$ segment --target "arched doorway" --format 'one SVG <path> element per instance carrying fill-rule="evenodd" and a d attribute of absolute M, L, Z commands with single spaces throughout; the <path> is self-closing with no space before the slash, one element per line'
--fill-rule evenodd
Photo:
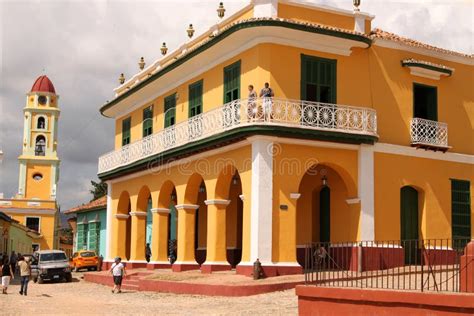
<path fill-rule="evenodd" d="M 116 241 L 117 239 L 117 255 L 123 259 L 129 260 L 131 253 L 131 220 L 130 216 L 131 206 L 130 197 L 128 192 L 123 191 L 120 196 L 117 208 L 117 215 L 116 219 L 117 223 L 117 231 L 118 235 Z"/>
<path fill-rule="evenodd" d="M 419 195 L 417 190 L 410 186 L 403 186 L 400 191 L 400 238 L 405 251 L 405 264 L 413 264 L 417 262 L 419 258 L 418 253 L 419 225 Z"/>
<path fill-rule="evenodd" d="M 331 166 L 321 164 L 310 167 L 301 178 L 298 192 L 301 194 L 296 204 L 297 241 L 296 248 L 297 262 L 304 267 L 305 259 L 305 245 L 312 242 L 326 243 L 353 240 L 357 239 L 358 222 L 351 212 L 349 206 L 346 201 L 348 197 L 348 190 L 345 182 L 339 172 Z"/>
<path fill-rule="evenodd" d="M 240 196 L 242 193 L 242 186 L 240 176 L 237 170 L 235 170 L 230 182 L 228 197 L 230 203 L 226 209 L 226 233 L 227 255 L 227 260 L 234 269 L 240 262 L 242 257 L 242 237 L 243 215 L 243 202 Z"/>
<path fill-rule="evenodd" d="M 173 186 L 173 189 L 170 195 L 169 204 L 170 214 L 168 218 L 168 257 L 170 262 L 173 263 L 177 258 L 178 246 L 177 248 L 178 225 L 178 213 L 175 207 L 177 203 L 177 197 L 176 190 Z"/>
<path fill-rule="evenodd" d="M 152 215 L 151 210 L 152 200 L 151 193 L 148 186 L 144 185 L 140 190 L 138 194 L 137 201 L 137 205 L 136 209 L 139 215 L 131 219 L 137 222 L 133 225 L 137 230 L 134 235 L 136 239 L 132 243 L 132 260 L 140 260 L 151 259 L 146 257 L 147 249 L 147 243 L 151 248 L 152 224 Z M 141 215 L 146 213 L 146 216 Z"/>

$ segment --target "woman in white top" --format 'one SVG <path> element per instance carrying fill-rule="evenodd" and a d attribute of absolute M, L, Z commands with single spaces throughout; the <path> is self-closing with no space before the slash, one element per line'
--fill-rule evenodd
<path fill-rule="evenodd" d="M 114 264 L 113 263 L 109 271 L 112 274 L 114 282 L 114 288 L 112 289 L 112 293 L 115 293 L 115 290 L 117 290 L 117 293 L 121 293 L 121 286 L 123 277 L 126 276 L 125 266 L 121 262 L 121 258 L 116 256 Z"/>

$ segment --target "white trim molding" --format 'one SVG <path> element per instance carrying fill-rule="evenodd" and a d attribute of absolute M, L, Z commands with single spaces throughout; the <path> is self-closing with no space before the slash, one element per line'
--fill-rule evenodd
<path fill-rule="evenodd" d="M 221 205 L 225 206 L 229 205 L 231 201 L 230 200 L 220 199 L 214 199 L 210 200 L 206 200 L 204 201 L 206 205 Z"/>
<path fill-rule="evenodd" d="M 159 213 L 168 214 L 172 211 L 168 208 L 152 208 L 151 211 L 153 213 Z"/>
<path fill-rule="evenodd" d="M 301 197 L 301 193 L 290 193 L 290 198 L 293 199 L 297 200 L 298 199 Z"/>
<path fill-rule="evenodd" d="M 202 264 L 203 266 L 208 265 L 221 265 L 230 266 L 230 264 L 226 261 L 206 261 Z"/>
<path fill-rule="evenodd" d="M 240 196 L 239 194 L 239 198 L 242 200 L 240 201 L 245 201 L 245 197 L 242 193 Z"/>
<path fill-rule="evenodd" d="M 474 155 L 455 153 L 451 152 L 443 153 L 439 151 L 438 152 L 422 150 L 418 150 L 413 147 L 384 143 L 376 143 L 374 146 L 374 151 L 377 153 L 383 153 L 397 155 L 438 160 L 443 161 L 455 162 L 456 163 L 474 164 Z"/>
<path fill-rule="evenodd" d="M 131 215 L 123 214 L 116 214 L 114 215 L 116 219 L 128 219 L 130 216 Z"/>
<path fill-rule="evenodd" d="M 130 216 L 143 217 L 147 217 L 147 213 L 145 212 L 135 211 L 137 212 L 130 212 L 129 214 Z"/>
<path fill-rule="evenodd" d="M 197 210 L 199 207 L 199 205 L 191 204 L 177 204 L 179 205 L 175 205 L 175 209 L 178 210 L 182 209 L 191 210 Z"/>
<path fill-rule="evenodd" d="M 350 198 L 346 199 L 346 203 L 349 205 L 354 204 L 359 204 L 361 200 L 361 199 L 357 197 L 355 198 Z"/>
<path fill-rule="evenodd" d="M 106 181 L 107 187 L 107 192 L 106 219 L 106 252 L 105 256 L 106 260 L 112 260 L 110 256 L 111 256 L 111 252 L 112 230 L 112 225 L 113 221 L 112 212 L 112 184 L 110 181 Z"/>

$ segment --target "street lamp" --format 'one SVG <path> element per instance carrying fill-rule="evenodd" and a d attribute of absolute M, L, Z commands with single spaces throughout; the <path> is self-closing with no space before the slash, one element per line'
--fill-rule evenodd
<path fill-rule="evenodd" d="M 325 174 L 322 178 L 322 184 L 323 186 L 327 186 L 327 178 Z"/>

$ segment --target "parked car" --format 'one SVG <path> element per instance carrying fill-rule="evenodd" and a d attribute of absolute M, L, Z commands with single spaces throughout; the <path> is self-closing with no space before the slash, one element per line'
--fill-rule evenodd
<path fill-rule="evenodd" d="M 43 250 L 35 253 L 38 259 L 37 265 L 37 269 L 38 273 L 36 277 L 37 278 L 33 277 L 34 282 L 38 282 L 40 285 L 45 280 L 51 280 L 53 281 L 64 280 L 67 282 L 72 282 L 72 277 L 71 270 L 69 264 L 68 259 L 64 251 L 56 250 Z"/>
<path fill-rule="evenodd" d="M 96 271 L 98 266 L 98 257 L 95 251 L 83 250 L 82 250 L 73 254 L 72 261 L 72 267 L 76 273 L 79 269 L 83 269 L 92 270 Z"/>

